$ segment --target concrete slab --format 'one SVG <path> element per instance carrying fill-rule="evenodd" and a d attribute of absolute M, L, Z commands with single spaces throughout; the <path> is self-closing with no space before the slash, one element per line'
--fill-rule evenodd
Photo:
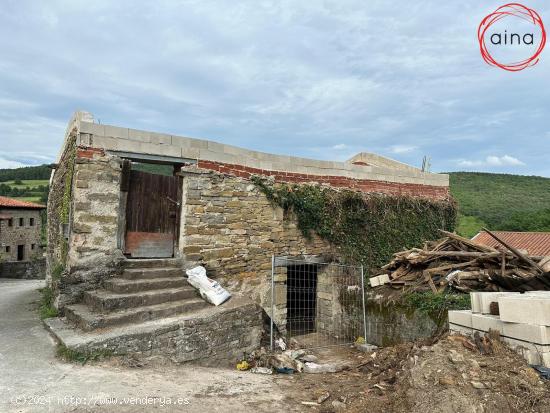
<path fill-rule="evenodd" d="M 449 323 L 459 325 L 465 327 L 472 328 L 472 310 L 453 310 L 448 312 L 448 317 Z"/>
<path fill-rule="evenodd" d="M 528 295 L 524 294 L 515 296 L 503 296 L 498 298 L 500 317 L 502 321 L 516 323 L 532 324 L 550 326 L 550 297 L 539 295 Z"/>
<path fill-rule="evenodd" d="M 478 314 L 472 313 L 472 327 L 473 329 L 485 332 L 489 332 L 489 330 L 495 330 L 503 334 L 503 323 L 500 319 L 499 316 L 495 316 L 483 314 Z"/>
<path fill-rule="evenodd" d="M 473 313 L 481 313 L 481 307 L 480 292 L 470 292 L 471 309 Z"/>
<path fill-rule="evenodd" d="M 507 337 L 542 345 L 550 345 L 550 327 L 531 324 L 516 323 L 502 322 L 503 330 L 503 335 Z"/>
<path fill-rule="evenodd" d="M 490 306 L 492 302 L 498 302 L 498 298 L 500 297 L 512 295 L 519 295 L 519 292 L 479 292 L 477 296 L 478 301 L 479 305 L 479 312 L 482 314 L 490 314 Z"/>

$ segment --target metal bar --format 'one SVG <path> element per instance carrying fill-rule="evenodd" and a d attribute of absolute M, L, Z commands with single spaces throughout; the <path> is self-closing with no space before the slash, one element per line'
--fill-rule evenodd
<path fill-rule="evenodd" d="M 274 331 L 274 312 L 275 307 L 274 286 L 274 281 L 275 259 L 275 255 L 272 255 L 272 260 L 271 283 L 271 312 L 270 335 L 270 347 L 273 352 L 274 346 L 274 339 L 273 335 Z"/>
<path fill-rule="evenodd" d="M 365 296 L 364 275 L 364 268 L 362 264 L 361 266 L 361 272 L 360 270 L 361 278 L 362 299 L 363 319 L 363 323 L 364 337 L 363 337 L 366 343 L 367 337 L 367 332 L 366 315 Z"/>

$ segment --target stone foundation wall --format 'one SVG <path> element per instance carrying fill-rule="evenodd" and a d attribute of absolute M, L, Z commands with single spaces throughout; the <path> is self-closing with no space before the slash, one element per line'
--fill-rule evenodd
<path fill-rule="evenodd" d="M 181 252 L 187 266 L 203 265 L 207 270 L 208 275 L 219 279 L 223 285 L 233 290 L 248 292 L 255 301 L 261 303 L 270 315 L 270 300 L 271 256 L 306 256 L 310 255 L 330 257 L 337 254 L 333 247 L 313 234 L 310 240 L 303 237 L 293 217 L 285 217 L 281 208 L 274 207 L 250 180 L 206 170 L 191 166 L 182 169 L 183 178 L 183 200 L 180 239 Z"/>
<path fill-rule="evenodd" d="M 176 318 L 152 322 L 146 327 L 141 326 L 137 329 L 127 328 L 124 333 L 109 334 L 109 332 L 87 337 L 83 340 L 81 336 L 55 319 L 50 319 L 45 322 L 54 334 L 70 349 L 84 353 L 107 352 L 118 356 L 131 354 L 138 357 L 167 359 L 174 363 L 193 362 L 203 365 L 219 366 L 221 364 L 229 364 L 233 367 L 237 361 L 242 360 L 244 353 L 249 354 L 260 347 L 263 330 L 263 321 L 262 310 L 258 305 L 243 297 L 235 296 L 219 307 L 213 307 Z"/>
<path fill-rule="evenodd" d="M 24 262 L 0 262 L 0 278 L 32 279 L 44 279 L 46 275 L 46 262 L 45 257 Z"/>

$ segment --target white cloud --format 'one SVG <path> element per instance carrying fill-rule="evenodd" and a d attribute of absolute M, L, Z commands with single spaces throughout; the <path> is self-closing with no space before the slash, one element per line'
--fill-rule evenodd
<path fill-rule="evenodd" d="M 463 159 L 458 161 L 458 166 L 469 167 L 494 167 L 517 166 L 522 166 L 526 164 L 518 159 L 514 157 L 508 155 L 500 156 L 502 157 L 492 155 L 486 157 L 485 160 L 465 160 Z"/>
<path fill-rule="evenodd" d="M 389 152 L 396 154 L 402 154 L 411 152 L 417 149 L 417 146 L 407 145 L 394 145 L 389 148 Z"/>
<path fill-rule="evenodd" d="M 337 150 L 343 150 L 348 148 L 348 145 L 341 143 L 343 144 L 337 144 L 333 146 L 332 145 L 332 149 Z"/>
<path fill-rule="evenodd" d="M 25 166 L 25 165 L 19 162 L 6 159 L 2 158 L 0 158 L 0 169 L 9 168 L 16 168 L 20 167 Z"/>

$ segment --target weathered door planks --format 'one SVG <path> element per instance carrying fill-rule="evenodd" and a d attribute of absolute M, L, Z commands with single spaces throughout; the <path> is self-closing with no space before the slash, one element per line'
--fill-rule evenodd
<path fill-rule="evenodd" d="M 179 208 L 177 202 L 179 177 L 158 175 L 132 170 L 130 174 L 128 196 L 126 212 L 126 236 L 125 245 L 126 253 L 135 258 L 157 258 L 172 257 L 174 253 L 174 245 L 176 237 L 179 212 Z"/>

